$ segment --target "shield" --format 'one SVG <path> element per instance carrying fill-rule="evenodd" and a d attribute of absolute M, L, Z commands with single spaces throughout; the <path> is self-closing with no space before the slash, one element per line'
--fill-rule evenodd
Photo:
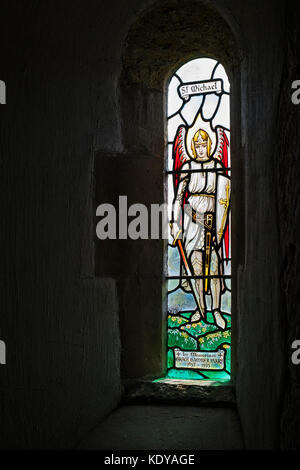
<path fill-rule="evenodd" d="M 229 177 L 222 175 L 218 175 L 217 179 L 216 202 L 216 230 L 217 242 L 220 246 L 224 233 L 229 213 L 230 200 L 231 186 L 231 182 Z"/>

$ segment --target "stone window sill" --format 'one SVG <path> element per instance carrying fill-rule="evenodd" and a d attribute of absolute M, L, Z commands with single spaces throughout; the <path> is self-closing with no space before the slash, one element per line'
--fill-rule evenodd
<path fill-rule="evenodd" d="M 135 381 L 126 381 L 124 389 L 123 400 L 124 404 L 170 404 L 181 405 L 185 404 L 192 405 L 227 407 L 236 407 L 235 386 L 229 383 L 201 381 L 197 380 L 184 380 L 162 379 L 158 381 L 143 380 Z"/>

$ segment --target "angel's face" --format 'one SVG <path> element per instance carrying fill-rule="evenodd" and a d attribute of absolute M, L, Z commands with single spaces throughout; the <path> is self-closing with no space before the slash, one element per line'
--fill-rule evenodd
<path fill-rule="evenodd" d="M 196 158 L 198 160 L 204 160 L 208 159 L 207 141 L 206 141 L 199 143 L 195 143 L 194 148 L 195 146 Z"/>

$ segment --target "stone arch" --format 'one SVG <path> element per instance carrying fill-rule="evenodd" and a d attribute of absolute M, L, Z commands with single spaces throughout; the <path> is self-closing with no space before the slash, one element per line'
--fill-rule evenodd
<path fill-rule="evenodd" d="M 189 60 L 201 56 L 212 57 L 219 60 L 227 70 L 231 84 L 239 71 L 241 58 L 241 51 L 229 26 L 219 13 L 201 2 L 193 0 L 169 0 L 165 3 L 157 2 L 139 17 L 129 30 L 122 56 L 122 71 L 120 79 L 120 90 L 122 119 L 123 141 L 125 149 L 154 152 L 160 152 L 163 140 L 163 97 L 167 80 L 178 67 Z M 147 109 L 146 113 L 141 113 L 141 109 Z M 148 129 L 149 133 L 145 135 L 144 129 Z M 160 114 L 158 111 L 160 104 Z"/>
<path fill-rule="evenodd" d="M 234 35 L 228 24 L 217 11 L 200 2 L 191 0 L 169 0 L 163 3 L 157 2 L 141 14 L 129 29 L 122 56 L 122 70 L 119 82 L 119 91 L 124 152 L 120 160 L 118 179 L 122 181 L 123 194 L 128 194 L 128 202 L 142 202 L 147 205 L 164 202 L 164 154 L 165 132 L 164 112 L 166 91 L 168 80 L 176 68 L 190 59 L 202 56 L 212 57 L 219 60 L 224 66 L 230 78 L 232 90 L 232 126 L 235 130 L 232 137 L 232 159 L 238 169 L 241 165 L 242 154 L 237 155 L 235 149 L 240 148 L 240 75 L 241 53 Z M 123 377 L 128 378 L 152 378 L 164 375 L 166 366 L 165 321 L 162 314 L 165 296 L 162 292 L 164 240 L 140 240 L 139 248 L 135 247 L 127 250 L 125 263 L 129 266 L 128 272 L 123 274 L 119 285 L 120 307 L 120 326 L 123 349 L 122 362 Z M 126 172 L 127 179 L 125 183 L 122 168 L 123 163 L 126 168 L 131 168 L 131 172 Z M 240 210 L 236 203 L 233 229 Z M 239 248 L 243 238 L 239 230 Z M 148 308 L 152 304 L 153 312 Z M 135 295 L 135 302 L 130 298 Z M 232 241 L 233 246 L 235 242 L 234 235 Z M 236 280 L 233 274 L 233 285 Z"/>

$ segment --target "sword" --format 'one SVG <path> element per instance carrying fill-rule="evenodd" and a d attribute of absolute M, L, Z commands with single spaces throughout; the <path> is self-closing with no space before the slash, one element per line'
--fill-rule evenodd
<path fill-rule="evenodd" d="M 204 315 L 203 308 L 200 304 L 198 294 L 195 283 L 195 279 L 192 278 L 192 274 L 183 248 L 181 240 L 178 238 L 180 234 L 181 230 L 180 230 L 177 235 L 173 242 L 173 246 L 177 245 L 183 262 L 185 267 L 186 272 L 188 277 L 188 281 L 190 285 L 197 305 L 199 309 L 200 313 L 203 318 L 205 318 Z M 169 225 L 172 227 L 172 224 Z"/>
<path fill-rule="evenodd" d="M 208 289 L 208 277 L 210 270 L 211 245 L 212 238 L 211 229 L 212 231 L 213 221 L 213 215 L 210 213 L 205 213 L 204 218 L 204 225 L 206 229 L 205 244 L 205 293 L 207 293 Z"/>
<path fill-rule="evenodd" d="M 222 205 L 224 205 L 224 211 L 222 219 L 220 228 L 218 232 L 219 243 L 221 241 L 223 234 L 225 226 L 226 221 L 227 219 L 227 215 L 229 207 L 229 194 L 230 188 L 229 181 L 226 186 L 226 198 L 224 199 L 219 199 L 219 203 Z"/>

